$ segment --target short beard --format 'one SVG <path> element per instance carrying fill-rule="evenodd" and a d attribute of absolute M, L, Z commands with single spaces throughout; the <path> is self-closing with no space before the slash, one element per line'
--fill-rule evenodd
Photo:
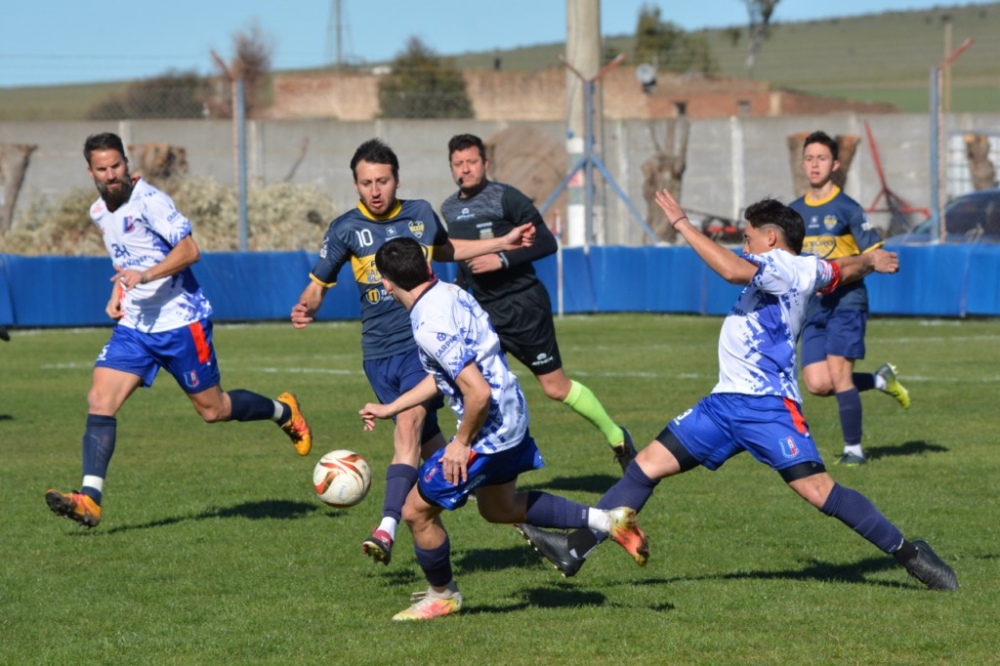
<path fill-rule="evenodd" d="M 108 188 L 106 184 L 94 182 L 102 199 L 110 212 L 114 212 L 129 200 L 133 189 L 132 181 L 130 174 L 126 171 L 121 182 L 122 186 L 117 192 L 111 192 Z"/>

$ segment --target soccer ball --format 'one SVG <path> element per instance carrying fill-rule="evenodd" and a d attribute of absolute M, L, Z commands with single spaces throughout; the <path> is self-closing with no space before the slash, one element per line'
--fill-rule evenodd
<path fill-rule="evenodd" d="M 343 508 L 353 506 L 361 502 L 366 496 L 370 488 L 371 480 L 371 472 L 368 463 L 360 454 L 347 450 L 335 450 L 323 456 L 314 468 L 313 483 L 315 491 L 320 500 L 330 506 Z"/>

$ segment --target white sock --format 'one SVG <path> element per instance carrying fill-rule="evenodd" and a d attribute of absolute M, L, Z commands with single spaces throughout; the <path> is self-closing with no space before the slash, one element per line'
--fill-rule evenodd
<path fill-rule="evenodd" d="M 887 382 L 881 375 L 875 374 L 874 377 L 874 382 L 875 388 L 879 390 L 884 392 L 887 386 Z"/>
<path fill-rule="evenodd" d="M 280 423 L 283 415 L 284 415 L 284 411 L 287 406 L 286 404 L 276 400 L 273 400 L 275 408 L 274 414 L 271 419 L 277 423 Z"/>
<path fill-rule="evenodd" d="M 844 449 L 844 454 L 850 454 L 861 457 L 864 457 L 862 445 L 849 445 L 845 444 Z"/>
<path fill-rule="evenodd" d="M 611 519 L 608 512 L 595 508 L 590 508 L 588 514 L 588 528 L 605 533 L 610 533 L 611 529 Z"/>
<path fill-rule="evenodd" d="M 81 488 L 86 487 L 92 488 L 103 494 L 104 478 L 91 475 L 84 475 Z"/>
<path fill-rule="evenodd" d="M 377 529 L 384 531 L 389 534 L 391 539 L 395 540 L 396 530 L 398 525 L 398 521 L 390 517 L 383 517 Z"/>

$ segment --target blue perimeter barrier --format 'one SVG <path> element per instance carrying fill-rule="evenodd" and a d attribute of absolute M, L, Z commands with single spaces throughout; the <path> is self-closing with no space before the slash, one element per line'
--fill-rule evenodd
<path fill-rule="evenodd" d="M 564 313 L 650 312 L 725 315 L 741 289 L 723 281 L 687 247 L 594 247 L 585 252 L 579 248 L 562 250 Z M 902 270 L 896 275 L 874 275 L 867 277 L 872 315 L 945 317 L 1000 316 L 1000 246 L 988 245 L 896 246 Z M 112 323 L 103 311 L 111 293 L 114 271 L 109 258 L 0 255 L 0 325 L 26 327 L 100 326 Z M 205 253 L 193 269 L 214 308 L 216 321 L 286 320 L 306 283 L 316 255 L 303 251 L 252 253 Z M 324 320 L 359 319 L 361 302 L 348 265 L 339 276 L 338 286 L 330 291 L 317 318 Z M 553 256 L 536 263 L 536 269 L 552 295 L 553 309 L 557 308 L 557 258 Z M 443 280 L 454 280 L 455 265 L 434 263 L 434 270 Z"/>

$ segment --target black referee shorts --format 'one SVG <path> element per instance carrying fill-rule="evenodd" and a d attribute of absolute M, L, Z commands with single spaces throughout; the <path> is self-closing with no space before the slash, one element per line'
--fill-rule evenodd
<path fill-rule="evenodd" d="M 502 348 L 507 354 L 515 357 L 536 375 L 546 374 L 562 368 L 561 358 L 556 338 L 550 297 L 543 283 L 538 282 L 525 291 L 482 304 L 499 336 Z"/>

